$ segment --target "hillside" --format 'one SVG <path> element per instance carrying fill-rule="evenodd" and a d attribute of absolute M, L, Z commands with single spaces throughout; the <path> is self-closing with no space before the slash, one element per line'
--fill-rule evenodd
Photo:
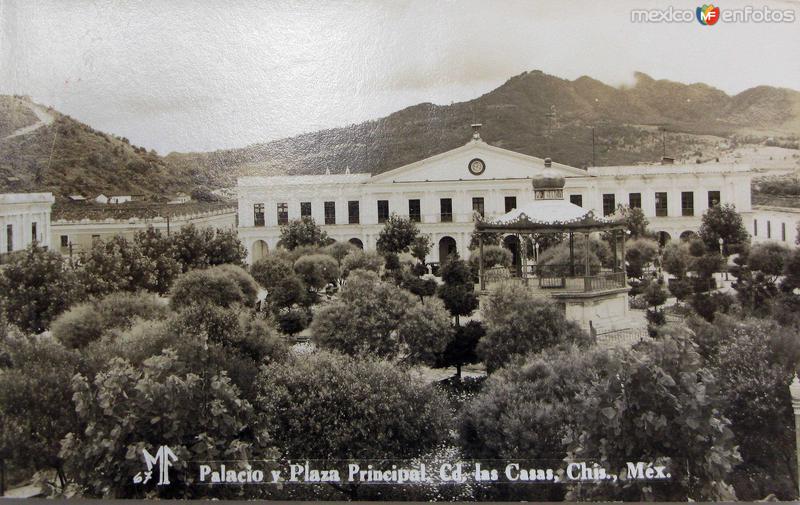
<path fill-rule="evenodd" d="M 0 125 L 0 191 L 51 191 L 58 196 L 73 194 L 92 196 L 99 194 L 142 194 L 148 196 L 161 196 L 194 187 L 179 170 L 166 164 L 162 157 L 141 147 L 131 145 L 128 140 L 103 133 L 56 111 L 33 103 L 26 98 L 2 96 L 0 102 L 2 117 Z"/>
<path fill-rule="evenodd" d="M 639 72 L 635 86 L 616 88 L 585 76 L 572 81 L 533 71 L 513 77 L 496 89 L 474 100 L 443 106 L 427 103 L 415 105 L 374 121 L 311 133 L 239 149 L 223 150 L 210 153 L 172 153 L 165 158 L 172 165 L 201 174 L 209 181 L 226 184 L 237 174 L 304 173 L 342 172 L 347 168 L 354 172 L 381 172 L 462 145 L 470 136 L 469 124 L 475 121 L 483 123 L 482 136 L 488 143 L 580 167 L 592 163 L 592 125 L 595 129 L 595 165 L 625 164 L 658 160 L 663 153 L 692 161 L 696 159 L 708 160 L 725 154 L 725 150 L 737 144 L 762 144 L 768 141 L 795 148 L 800 130 L 800 92 L 765 86 L 756 87 L 733 96 L 704 84 L 686 84 L 654 79 Z"/>
<path fill-rule="evenodd" d="M 768 158 L 771 167 L 797 169 L 800 163 L 797 153 L 800 130 L 800 92 L 761 85 L 732 96 L 703 83 L 683 84 L 636 74 L 636 85 L 616 88 L 586 76 L 571 81 L 533 71 L 513 77 L 497 88 L 473 100 L 449 105 L 418 104 L 375 120 L 235 149 L 203 153 L 172 153 L 164 157 L 115 136 L 100 132 L 55 110 L 34 103 L 24 97 L 0 96 L 0 191 L 51 191 L 60 197 L 71 194 L 142 194 L 154 199 L 200 187 L 213 189 L 233 186 L 239 174 L 307 174 L 346 171 L 379 173 L 462 145 L 471 137 L 470 123 L 482 122 L 482 138 L 494 145 L 580 167 L 593 163 L 592 132 L 595 138 L 594 162 L 597 166 L 657 161 L 664 153 L 685 161 L 721 159 L 745 162 Z"/>

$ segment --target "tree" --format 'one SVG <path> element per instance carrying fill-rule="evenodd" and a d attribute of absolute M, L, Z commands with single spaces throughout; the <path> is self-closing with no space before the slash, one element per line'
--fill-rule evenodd
<path fill-rule="evenodd" d="M 663 309 L 659 308 L 667 301 L 668 293 L 664 288 L 662 279 L 655 279 L 648 282 L 643 291 L 643 296 L 649 307 L 646 312 L 646 318 L 648 322 L 648 330 L 651 336 L 655 336 L 657 331 L 656 328 L 666 323 L 666 318 Z"/>
<path fill-rule="evenodd" d="M 722 405 L 720 390 L 723 385 L 704 367 L 704 363 L 685 335 L 678 334 L 639 344 L 635 349 L 618 353 L 604 363 L 602 375 L 589 383 L 582 396 L 584 400 L 576 417 L 582 432 L 579 437 L 569 440 L 572 457 L 578 460 L 588 458 L 619 475 L 633 454 L 637 460 L 666 465 L 672 477 L 665 482 L 645 482 L 627 479 L 571 488 L 566 500 L 581 501 L 598 498 L 617 501 L 701 501 L 732 500 L 736 496 L 727 481 L 731 470 L 741 461 L 729 420 L 720 413 Z"/>
<path fill-rule="evenodd" d="M 384 227 L 379 234 L 377 242 L 377 250 L 382 254 L 397 254 L 408 251 L 420 233 L 416 223 L 407 218 L 392 214 L 385 223 Z"/>
<path fill-rule="evenodd" d="M 446 260 L 441 268 L 441 274 L 444 284 L 440 285 L 437 291 L 438 296 L 444 301 L 444 305 L 455 319 L 455 324 L 459 326 L 459 316 L 469 316 L 479 305 L 479 300 L 474 291 L 474 283 L 471 270 L 465 262 L 454 255 Z"/>
<path fill-rule="evenodd" d="M 708 249 L 714 251 L 719 251 L 719 239 L 723 238 L 723 253 L 727 256 L 745 246 L 749 243 L 750 237 L 744 226 L 741 215 L 737 213 L 733 205 L 728 204 L 724 205 L 717 205 L 710 208 L 703 214 L 702 221 L 698 234 Z"/>
<path fill-rule="evenodd" d="M 781 284 L 781 288 L 785 291 L 790 292 L 800 287 L 800 248 L 794 248 L 786 258 L 784 266 L 784 278 Z"/>
<path fill-rule="evenodd" d="M 71 378 L 78 370 L 80 358 L 77 354 L 66 349 L 52 338 L 41 336 L 13 336 L 0 342 L 0 356 L 5 356 L 5 360 L 0 360 L 0 426 L 0 458 L 9 458 L 17 468 L 34 470 L 55 469 L 63 486 L 66 482 L 63 459 L 59 455 L 61 440 L 71 431 L 77 428 L 78 422 L 72 400 Z"/>
<path fill-rule="evenodd" d="M 433 387 L 386 362 L 369 359 L 356 359 L 326 352 L 295 356 L 284 364 L 271 364 L 264 368 L 258 379 L 258 428 L 266 430 L 272 435 L 284 458 L 295 459 L 299 457 L 330 461 L 361 460 L 400 460 L 421 456 L 446 439 L 450 416 L 446 403 Z M 358 487 L 354 484 L 341 484 L 335 486 L 350 499 L 358 498 Z"/>
<path fill-rule="evenodd" d="M 159 287 L 156 275 L 156 263 L 145 255 L 140 247 L 120 235 L 116 235 L 106 241 L 96 239 L 88 251 L 82 252 L 80 256 L 78 274 L 84 293 L 95 296 L 101 296 L 118 291 L 128 291 L 132 292 L 140 290 L 156 291 Z"/>
<path fill-rule="evenodd" d="M 320 290 L 329 284 L 335 284 L 340 277 L 340 273 L 338 263 L 333 257 L 323 254 L 315 254 L 307 256 L 303 256 L 297 259 L 294 264 L 294 271 L 303 281 L 308 287 L 316 291 Z"/>
<path fill-rule="evenodd" d="M 633 240 L 646 237 L 648 233 L 647 229 L 649 222 L 645 216 L 641 208 L 623 207 L 622 214 L 625 220 L 627 230 Z"/>
<path fill-rule="evenodd" d="M 565 460 L 568 456 L 565 439 L 577 438 L 582 428 L 577 418 L 581 410 L 583 395 L 593 380 L 597 380 L 603 375 L 604 363 L 611 358 L 606 351 L 596 349 L 588 351 L 570 347 L 559 351 L 549 351 L 533 356 L 518 366 L 508 366 L 491 375 L 475 398 L 467 404 L 458 420 L 459 441 L 466 457 L 478 460 L 515 461 Z M 564 501 L 565 488 L 557 485 L 523 486 L 503 484 L 487 488 L 488 496 L 479 499 L 519 501 Z"/>
<path fill-rule="evenodd" d="M 347 278 L 352 271 L 359 270 L 366 270 L 379 273 L 384 261 L 377 253 L 365 251 L 358 249 L 348 253 L 342 261 L 341 268 L 341 274 L 343 278 Z"/>
<path fill-rule="evenodd" d="M 486 336 L 481 339 L 477 351 L 491 373 L 516 358 L 562 344 L 574 344 L 582 346 L 589 344 L 589 336 L 574 322 L 566 319 L 561 310 L 548 298 L 538 297 L 522 286 L 514 285 L 507 285 L 491 291 L 482 310 L 487 332 Z"/>
<path fill-rule="evenodd" d="M 5 300 L 3 304 L 7 320 L 26 332 L 39 333 L 48 328 L 51 321 L 68 307 L 79 296 L 74 273 L 68 267 L 61 255 L 32 244 L 23 253 L 11 256 L 8 263 L 0 271 L 0 296 Z"/>
<path fill-rule="evenodd" d="M 127 330 L 138 319 L 162 319 L 166 317 L 168 311 L 166 305 L 152 295 L 137 293 L 120 292 L 111 294 L 99 300 L 83 303 L 72 307 L 53 321 L 51 331 L 53 336 L 66 347 L 72 349 L 81 349 L 91 342 L 99 339 L 103 334 L 117 330 Z"/>
<path fill-rule="evenodd" d="M 294 275 L 293 264 L 290 260 L 282 255 L 276 254 L 270 254 L 258 260 L 251 265 L 250 272 L 254 279 L 264 288 L 271 292 L 280 282 L 284 278 Z"/>
<path fill-rule="evenodd" d="M 181 265 L 175 257 L 172 241 L 158 230 L 150 226 L 146 230 L 136 232 L 133 239 L 134 246 L 138 248 L 145 257 L 151 261 L 154 266 L 155 282 L 153 288 L 154 291 L 160 294 L 164 294 L 168 292 L 174 280 L 181 272 Z"/>
<path fill-rule="evenodd" d="M 332 256 L 337 262 L 340 266 L 345 257 L 352 251 L 356 250 L 360 250 L 354 245 L 347 242 L 336 242 L 323 248 L 323 253 Z"/>
<path fill-rule="evenodd" d="M 461 376 L 462 366 L 469 364 L 478 363 L 480 359 L 477 354 L 477 347 L 480 340 L 486 333 L 485 327 L 478 321 L 470 321 L 465 325 L 456 327 L 452 338 L 447 344 L 444 350 L 437 358 L 436 366 L 444 368 L 449 367 L 456 367 L 456 380 L 460 382 Z"/>
<path fill-rule="evenodd" d="M 152 492 L 162 498 L 192 497 L 196 493 L 202 495 L 209 491 L 203 486 L 193 486 L 198 474 L 188 471 L 187 462 L 235 459 L 246 459 L 254 443 L 252 434 L 247 429 L 252 419 L 252 406 L 224 373 L 198 374 L 186 371 L 176 352 L 168 349 L 162 354 L 147 358 L 139 368 L 120 358 L 111 359 L 106 368 L 93 379 L 79 374 L 72 379 L 76 412 L 83 428 L 70 433 L 64 440 L 61 453 L 76 480 L 88 489 L 89 495 L 111 498 L 141 498 Z M 134 484 L 130 477 L 142 471 L 142 450 L 163 446 L 167 446 L 177 457 L 173 464 L 176 471 L 170 475 L 171 486 L 150 487 Z"/>
<path fill-rule="evenodd" d="M 171 293 L 170 305 L 175 310 L 198 304 L 209 304 L 228 307 L 234 304 L 241 304 L 249 307 L 255 304 L 256 298 L 252 291 L 244 292 L 240 283 L 241 276 L 233 275 L 226 269 L 219 267 L 213 267 L 203 270 L 194 270 L 186 273 L 177 279 Z M 256 283 L 251 279 L 252 285 Z"/>
<path fill-rule="evenodd" d="M 313 218 L 307 216 L 297 220 L 292 220 L 288 224 L 281 226 L 280 235 L 281 236 L 278 245 L 290 251 L 302 246 L 310 246 L 321 247 L 327 245 L 328 239 L 327 233 L 320 228 L 315 222 Z"/>
<path fill-rule="evenodd" d="M 182 272 L 186 272 L 191 269 L 200 268 L 205 268 L 211 264 L 208 255 L 207 245 L 214 241 L 214 230 L 211 228 L 203 228 L 199 229 L 192 224 L 180 227 L 180 230 L 172 235 L 173 248 L 175 256 L 181 265 Z"/>
<path fill-rule="evenodd" d="M 393 284 L 379 280 L 375 273 L 364 271 L 357 271 L 352 273 L 337 299 L 322 307 L 314 316 L 311 327 L 315 342 L 324 348 L 336 350 L 352 356 L 370 355 L 410 362 L 433 362 L 435 354 L 442 351 L 450 337 L 450 320 L 442 304 L 429 303 L 424 305 L 414 299 L 411 294 Z"/>
<path fill-rule="evenodd" d="M 644 269 L 652 264 L 657 259 L 659 250 L 657 242 L 651 239 L 645 238 L 635 238 L 626 242 L 625 260 L 627 263 L 627 276 L 635 278 L 641 278 L 644 273 Z"/>
<path fill-rule="evenodd" d="M 495 267 L 501 267 L 510 268 L 513 261 L 512 253 L 507 248 L 500 246 L 492 245 L 486 246 L 483 247 L 483 265 L 484 269 L 489 269 Z M 469 265 L 474 277 L 477 278 L 480 267 L 481 252 L 477 250 L 471 253 L 469 260 Z"/>
<path fill-rule="evenodd" d="M 410 246 L 410 251 L 413 257 L 417 259 L 423 266 L 426 258 L 430 252 L 431 248 L 431 239 L 426 235 L 419 235 L 415 237 Z"/>
<path fill-rule="evenodd" d="M 665 271 L 679 279 L 685 279 L 687 272 L 691 269 L 692 257 L 689 250 L 689 246 L 686 242 L 680 241 L 681 242 L 672 241 L 665 246 L 662 259 L 662 266 Z"/>
<path fill-rule="evenodd" d="M 307 308 L 294 304 L 294 305 L 283 307 L 276 311 L 276 317 L 279 329 L 284 333 L 293 336 L 302 331 L 308 326 L 311 319 L 310 312 Z"/>
<path fill-rule="evenodd" d="M 774 285 L 779 276 L 783 274 L 785 265 L 790 253 L 790 249 L 786 246 L 777 242 L 764 242 L 753 245 L 747 256 L 748 265 L 751 270 L 759 272 L 765 277 L 765 282 Z"/>
<path fill-rule="evenodd" d="M 247 255 L 247 250 L 238 238 L 237 230 L 233 229 L 216 229 L 212 240 L 206 244 L 206 256 L 208 260 L 208 264 L 212 266 L 229 264 L 242 266 Z"/>

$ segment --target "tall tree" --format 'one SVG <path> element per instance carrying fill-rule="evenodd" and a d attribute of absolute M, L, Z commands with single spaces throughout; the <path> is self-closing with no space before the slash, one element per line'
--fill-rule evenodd
<path fill-rule="evenodd" d="M 479 305 L 479 300 L 474 291 L 474 283 L 472 271 L 465 261 L 453 255 L 441 266 L 441 274 L 444 284 L 440 285 L 437 293 L 450 313 L 454 317 L 456 326 L 460 324 L 460 316 L 470 316 Z"/>
<path fill-rule="evenodd" d="M 133 243 L 139 248 L 143 255 L 153 263 L 154 267 L 155 281 L 154 290 L 160 294 L 164 294 L 169 291 L 173 281 L 181 272 L 181 265 L 175 257 L 174 247 L 171 239 L 161 233 L 161 231 L 149 226 L 146 230 L 135 232 Z"/>
<path fill-rule="evenodd" d="M 13 255 L 5 266 L 0 271 L 0 295 L 4 300 L 3 306 L 7 320 L 26 332 L 39 333 L 48 328 L 51 321 L 69 307 L 71 303 L 79 297 L 80 292 L 74 272 L 69 268 L 61 255 L 33 244 L 21 254 Z"/>
<path fill-rule="evenodd" d="M 419 234 L 419 230 L 416 223 L 407 218 L 392 214 L 386 222 L 378 237 L 377 244 L 378 251 L 383 254 L 399 254 L 403 252 L 408 252 L 410 248 Z"/>
<path fill-rule="evenodd" d="M 117 291 L 135 291 L 140 290 L 157 291 L 159 286 L 156 274 L 156 262 L 144 255 L 141 248 L 121 235 L 117 235 L 107 240 L 96 240 L 90 249 L 81 253 L 79 261 L 80 268 L 78 274 L 85 292 L 90 295 L 101 296 Z"/>
<path fill-rule="evenodd" d="M 298 220 L 292 220 L 288 224 L 281 226 L 280 235 L 281 236 L 278 245 L 288 250 L 293 250 L 298 247 L 307 246 L 312 246 L 321 247 L 327 245 L 328 241 L 327 233 L 318 226 L 312 217 L 303 217 Z"/>
<path fill-rule="evenodd" d="M 703 214 L 699 235 L 709 250 L 718 251 L 720 247 L 719 238 L 723 239 L 723 254 L 727 256 L 738 251 L 749 244 L 750 237 L 743 223 L 742 217 L 730 203 L 725 205 L 717 205 L 710 208 Z"/>

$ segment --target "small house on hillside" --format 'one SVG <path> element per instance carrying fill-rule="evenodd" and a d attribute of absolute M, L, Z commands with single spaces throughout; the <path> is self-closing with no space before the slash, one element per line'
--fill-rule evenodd
<path fill-rule="evenodd" d="M 109 197 L 103 194 L 100 194 L 94 199 L 96 203 L 105 204 L 109 203 Z"/>
<path fill-rule="evenodd" d="M 87 199 L 83 196 L 78 194 L 72 194 L 74 195 L 70 195 L 67 197 L 70 201 L 75 202 L 85 202 L 86 200 Z"/>
<path fill-rule="evenodd" d="M 169 204 L 182 204 L 190 202 L 192 200 L 191 196 L 187 194 L 182 192 L 178 192 L 172 199 L 167 202 Z"/>
<path fill-rule="evenodd" d="M 107 198 L 107 203 L 112 204 L 120 204 L 133 201 L 132 195 L 114 195 Z"/>

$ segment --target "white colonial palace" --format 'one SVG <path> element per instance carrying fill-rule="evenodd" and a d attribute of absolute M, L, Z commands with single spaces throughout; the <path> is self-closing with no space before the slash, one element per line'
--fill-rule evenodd
<path fill-rule="evenodd" d="M 394 212 L 418 222 L 422 232 L 430 236 L 434 245 L 428 261 L 435 262 L 454 248 L 467 258 L 475 211 L 490 220 L 534 199 L 533 179 L 541 176 L 565 178 L 564 199 L 601 215 L 612 214 L 620 204 L 641 208 L 650 221 L 650 228 L 666 240 L 697 231 L 703 212 L 716 203 L 733 204 L 745 217 L 745 222 L 751 221 L 751 171 L 747 165 L 711 163 L 681 165 L 669 163 L 650 165 L 576 168 L 489 145 L 482 141 L 477 131 L 466 145 L 377 175 L 349 173 L 297 176 L 242 177 L 238 179 L 239 236 L 246 246 L 251 263 L 278 244 L 281 225 L 304 216 L 312 216 L 336 241 L 347 241 L 368 249 L 374 248 L 384 221 Z"/>
<path fill-rule="evenodd" d="M 35 241 L 44 247 L 50 246 L 50 222 L 51 208 L 54 202 L 54 196 L 50 193 L 8 193 L 0 195 L 0 256 L 23 250 Z M 0 262 L 4 261 L 0 257 Z"/>

